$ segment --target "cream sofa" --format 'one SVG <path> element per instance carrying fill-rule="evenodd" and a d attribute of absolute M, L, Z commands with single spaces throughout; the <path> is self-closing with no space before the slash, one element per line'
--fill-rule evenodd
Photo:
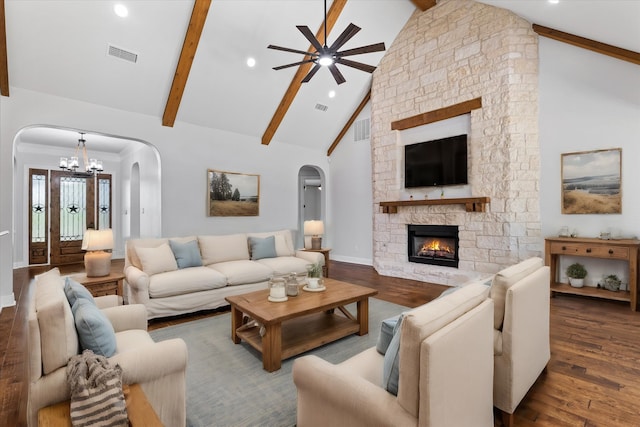
<path fill-rule="evenodd" d="M 205 235 L 173 238 L 131 239 L 126 242 L 125 261 L 125 295 L 129 303 L 144 304 L 149 319 L 176 315 L 217 308 L 228 304 L 224 297 L 266 288 L 269 278 L 274 275 L 306 272 L 307 266 L 313 263 L 324 265 L 324 256 L 319 253 L 294 250 L 292 235 L 290 229 L 263 233 L 242 233 L 226 235 Z M 180 262 L 180 253 L 188 245 L 190 249 L 191 262 Z"/>
<path fill-rule="evenodd" d="M 370 426 L 493 427 L 492 381 L 493 377 L 493 352 L 492 347 L 493 301 L 487 298 L 490 289 L 482 284 L 473 284 L 405 313 L 384 356 L 375 346 L 335 366 L 313 355 L 299 358 L 293 364 L 293 380 L 297 388 L 297 425 L 301 427 L 318 426 Z M 392 362 L 395 357 L 399 357 L 397 384 L 397 396 L 388 390 L 384 365 Z M 399 354 L 392 350 L 397 335 Z"/>
<path fill-rule="evenodd" d="M 27 423 L 30 427 L 38 426 L 38 409 L 70 399 L 70 387 L 67 382 L 66 369 L 70 358 L 80 353 L 83 338 L 78 336 L 77 329 L 88 323 L 92 324 L 88 335 L 99 336 L 103 326 L 111 330 L 111 349 L 116 352 L 108 358 L 111 363 L 120 365 L 123 372 L 123 384 L 139 383 L 152 406 L 164 425 L 177 427 L 186 425 L 185 378 L 187 359 L 187 347 L 182 339 L 173 339 L 155 343 L 147 332 L 147 321 L 144 306 L 138 305 L 121 306 L 116 295 L 95 298 L 90 304 L 92 308 L 91 320 L 78 323 L 81 316 L 77 310 L 75 316 L 65 293 L 65 280 L 56 268 L 36 277 L 35 288 L 29 299 L 27 340 L 28 352 L 28 378 Z M 96 312 L 104 314 L 104 316 L 95 316 Z M 104 322 L 96 326 L 101 317 Z"/>

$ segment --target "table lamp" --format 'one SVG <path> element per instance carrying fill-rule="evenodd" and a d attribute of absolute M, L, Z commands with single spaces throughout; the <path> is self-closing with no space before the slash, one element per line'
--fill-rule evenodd
<path fill-rule="evenodd" d="M 312 236 L 311 241 L 311 249 L 321 249 L 322 239 L 320 235 L 324 234 L 324 226 L 322 220 L 311 220 L 304 222 L 304 232 L 305 236 L 310 235 Z"/>
<path fill-rule="evenodd" d="M 86 230 L 83 238 L 82 249 L 87 251 L 84 258 L 85 269 L 87 277 L 99 277 L 110 275 L 111 260 L 112 255 L 110 251 L 113 249 L 113 234 L 112 229 L 105 229 L 99 230 L 90 229 Z"/>

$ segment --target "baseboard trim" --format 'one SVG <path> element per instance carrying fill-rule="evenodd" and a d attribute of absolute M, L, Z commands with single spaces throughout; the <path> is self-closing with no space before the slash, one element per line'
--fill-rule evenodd
<path fill-rule="evenodd" d="M 331 256 L 331 260 L 336 261 L 362 265 L 373 266 L 373 262 L 372 259 L 361 258 L 351 257 L 346 256 L 334 255 L 332 252 Z"/>

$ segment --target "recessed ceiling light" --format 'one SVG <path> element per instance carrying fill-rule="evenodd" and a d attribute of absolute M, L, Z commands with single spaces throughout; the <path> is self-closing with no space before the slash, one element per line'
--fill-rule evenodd
<path fill-rule="evenodd" d="M 558 4 L 559 2 L 559 0 L 548 0 L 549 3 L 554 4 Z"/>
<path fill-rule="evenodd" d="M 249 57 L 246 62 L 247 66 L 250 67 L 254 67 L 256 64 L 256 60 L 254 58 L 250 57 Z"/>
<path fill-rule="evenodd" d="M 336 96 L 336 92 L 332 90 L 331 90 L 328 95 L 330 99 L 331 98 L 334 98 Z"/>
<path fill-rule="evenodd" d="M 123 17 L 123 18 L 128 16 L 128 11 L 127 7 L 122 4 L 118 4 L 114 5 L 114 11 L 118 17 Z"/>

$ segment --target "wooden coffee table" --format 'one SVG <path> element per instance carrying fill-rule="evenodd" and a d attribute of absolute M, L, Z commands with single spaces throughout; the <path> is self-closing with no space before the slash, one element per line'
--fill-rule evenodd
<path fill-rule="evenodd" d="M 281 361 L 309 350 L 352 334 L 364 335 L 368 333 L 368 298 L 377 294 L 377 290 L 327 278 L 323 280 L 327 289 L 322 292 L 312 292 L 301 290 L 298 296 L 291 297 L 285 302 L 270 302 L 267 298 L 270 293 L 267 289 L 240 295 L 225 297 L 231 306 L 231 333 L 233 342 L 238 344 L 243 340 L 262 353 L 263 368 L 270 373 L 281 368 Z M 258 327 L 248 327 L 242 323 L 245 314 L 264 326 L 265 332 L 262 337 Z M 354 317 L 344 306 L 351 303 L 357 303 L 357 313 Z"/>

